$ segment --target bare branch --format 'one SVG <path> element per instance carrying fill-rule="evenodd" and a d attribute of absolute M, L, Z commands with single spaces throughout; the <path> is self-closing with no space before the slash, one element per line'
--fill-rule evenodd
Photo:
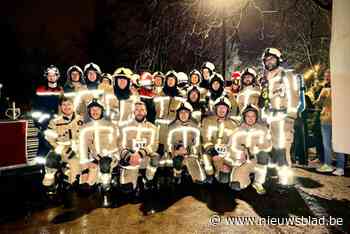
<path fill-rule="evenodd" d="M 321 8 L 325 10 L 330 11 L 332 10 L 332 0 L 310 0 Z"/>

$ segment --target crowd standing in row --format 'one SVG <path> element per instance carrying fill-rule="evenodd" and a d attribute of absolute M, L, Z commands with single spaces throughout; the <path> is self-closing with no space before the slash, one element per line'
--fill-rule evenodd
<path fill-rule="evenodd" d="M 184 177 L 189 177 L 194 184 L 224 183 L 237 192 L 251 184 L 258 194 L 266 193 L 264 186 L 268 166 L 275 167 L 280 185 L 293 185 L 293 172 L 291 166 L 291 146 L 293 142 L 294 122 L 298 115 L 302 80 L 291 71 L 281 67 L 282 59 L 280 50 L 268 47 L 263 53 L 264 76 L 258 77 L 256 70 L 250 66 L 241 72 L 239 79 L 233 79 L 228 85 L 222 76 L 215 71 L 215 66 L 210 62 L 205 62 L 200 69 L 191 71 L 188 76 L 184 72 L 169 71 L 165 74 L 144 72 L 139 76 L 127 68 L 117 68 L 113 74 L 103 73 L 98 65 L 89 62 L 83 69 L 75 65 L 67 69 L 67 80 L 63 88 L 57 84 L 61 74 L 56 66 L 47 67 L 44 75 L 47 79 L 47 84 L 37 89 L 33 115 L 38 119 L 44 134 L 41 139 L 40 154 L 45 155 L 45 176 L 43 182 L 50 192 L 58 189 L 58 172 L 62 171 L 66 191 L 71 191 L 75 186 L 82 187 L 100 186 L 107 200 L 113 186 L 127 193 L 139 194 L 140 189 L 154 191 L 165 181 L 174 184 L 180 184 Z M 329 100 L 330 95 L 322 93 L 318 101 Z M 329 125 L 325 125 L 322 130 L 326 134 Z M 255 174 L 253 183 L 250 180 L 250 174 Z M 329 165 L 329 158 L 325 157 L 325 163 Z"/>

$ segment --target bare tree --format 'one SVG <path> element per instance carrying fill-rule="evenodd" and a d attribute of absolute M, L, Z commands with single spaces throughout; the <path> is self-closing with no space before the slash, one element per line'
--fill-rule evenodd
<path fill-rule="evenodd" d="M 280 0 L 249 0 L 239 1 L 232 5 L 231 1 L 222 1 L 221 5 L 216 1 L 190 0 L 164 2 L 153 0 L 151 5 L 153 10 L 153 15 L 148 24 L 144 47 L 140 52 L 135 68 L 141 67 L 152 70 L 164 70 L 175 68 L 187 71 L 200 65 L 204 60 L 209 60 L 215 63 L 219 69 L 222 59 L 222 27 L 226 26 L 227 35 L 226 46 L 227 72 L 237 68 L 238 64 L 242 66 L 253 65 L 257 67 L 260 63 L 260 56 L 264 48 L 272 46 L 282 50 L 289 65 L 301 70 L 319 63 L 328 64 L 329 60 L 328 56 L 330 39 L 330 11 L 324 11 L 331 8 L 331 1 L 321 0 L 311 0 L 307 1 L 295 0 L 288 1 Z"/>

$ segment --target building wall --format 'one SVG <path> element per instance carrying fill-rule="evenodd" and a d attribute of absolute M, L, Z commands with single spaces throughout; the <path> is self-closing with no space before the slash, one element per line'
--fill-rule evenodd
<path fill-rule="evenodd" d="M 338 0 L 333 1 L 332 24 L 332 35 L 330 60 L 331 62 L 332 84 L 332 116 L 333 138 L 333 147 L 336 152 L 346 153 L 350 153 L 350 120 L 349 116 L 350 110 L 350 58 L 349 60 L 350 52 L 350 29 L 349 25 L 350 19 L 350 0 Z"/>

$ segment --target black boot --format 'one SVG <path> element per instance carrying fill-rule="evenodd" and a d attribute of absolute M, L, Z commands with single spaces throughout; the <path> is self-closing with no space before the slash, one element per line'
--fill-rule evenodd
<path fill-rule="evenodd" d="M 73 189 L 71 185 L 69 184 L 65 184 L 64 186 L 64 190 L 62 191 L 63 195 L 62 193 L 62 199 L 64 208 L 69 209 L 73 207 Z"/>
<path fill-rule="evenodd" d="M 229 183 L 230 177 L 230 173 L 225 172 L 221 172 L 220 170 L 219 175 L 219 182 L 223 184 Z"/>
<path fill-rule="evenodd" d="M 157 187 L 153 181 L 147 181 L 147 187 L 148 187 L 144 194 L 145 196 L 144 195 L 143 211 L 145 215 L 151 215 L 155 213 L 156 213 L 156 200 L 155 198 L 157 197 L 158 193 Z"/>
<path fill-rule="evenodd" d="M 177 177 L 173 177 L 173 182 L 176 186 L 177 185 L 181 184 L 182 180 L 181 176 L 175 176 Z"/>
<path fill-rule="evenodd" d="M 206 184 L 213 184 L 214 180 L 214 176 L 212 174 L 211 176 L 207 176 L 204 182 Z"/>

